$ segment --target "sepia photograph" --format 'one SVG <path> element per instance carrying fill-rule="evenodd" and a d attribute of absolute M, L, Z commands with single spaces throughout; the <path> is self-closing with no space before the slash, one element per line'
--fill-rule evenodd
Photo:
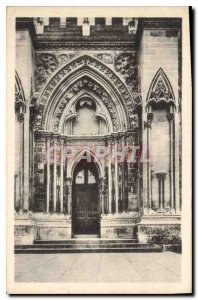
<path fill-rule="evenodd" d="M 189 8 L 141 8 L 100 8 L 98 14 L 97 9 L 62 7 L 7 7 L 7 52 L 13 63 L 6 62 L 9 81 L 9 90 L 7 102 L 9 116 L 7 120 L 9 149 L 11 157 L 7 171 L 9 178 L 7 190 L 8 194 L 9 233 L 8 274 L 8 293 L 62 293 L 81 294 L 186 293 L 191 292 L 191 180 L 191 88 L 189 21 Z"/>

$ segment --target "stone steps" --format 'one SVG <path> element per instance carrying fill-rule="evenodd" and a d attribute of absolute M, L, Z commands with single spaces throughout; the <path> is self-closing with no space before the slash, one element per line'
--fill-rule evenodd
<path fill-rule="evenodd" d="M 130 243 L 128 244 L 134 243 L 138 243 L 138 240 L 136 239 L 107 239 L 93 238 L 87 239 L 89 238 L 84 239 L 86 238 L 81 239 L 77 238 L 78 239 L 60 240 L 36 240 L 35 239 L 34 244 L 71 244 L 108 244 L 114 243 L 112 244 Z"/>
<path fill-rule="evenodd" d="M 113 253 L 114 252 L 161 252 L 162 248 L 159 246 L 151 246 L 147 244 L 141 244 L 136 241 L 138 240 L 124 240 L 118 239 L 120 240 L 88 239 L 73 239 L 69 240 L 49 241 L 38 240 L 34 241 L 34 245 L 15 245 L 15 254 L 24 253 L 82 253 L 88 253 L 109 252 Z"/>

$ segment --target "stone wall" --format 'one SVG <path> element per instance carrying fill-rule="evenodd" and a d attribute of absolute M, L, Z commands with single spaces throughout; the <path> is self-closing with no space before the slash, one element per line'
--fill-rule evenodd
<path fill-rule="evenodd" d="M 176 99 L 178 99 L 178 51 L 179 53 L 178 44 L 178 38 L 179 34 L 177 29 L 169 29 L 165 30 L 161 29 L 156 29 L 150 30 L 148 29 L 144 29 L 142 35 L 139 51 L 139 65 L 141 81 L 142 100 L 145 101 L 147 97 L 147 95 L 151 82 L 159 68 L 163 69 L 169 79 L 173 89 Z"/>

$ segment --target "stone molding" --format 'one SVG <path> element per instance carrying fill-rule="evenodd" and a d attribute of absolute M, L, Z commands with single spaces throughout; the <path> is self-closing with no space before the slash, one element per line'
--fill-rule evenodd
<path fill-rule="evenodd" d="M 45 121 L 48 108 L 49 104 L 49 99 L 53 99 L 56 92 L 60 86 L 63 86 L 68 78 L 75 74 L 79 75 L 78 74 L 83 71 L 85 72 L 91 70 L 95 74 L 101 78 L 101 80 L 105 82 L 115 94 L 115 95 L 119 102 L 123 106 L 126 116 L 128 119 L 127 123 L 130 128 L 134 107 L 139 103 L 135 103 L 133 97 L 131 93 L 126 86 L 120 79 L 112 70 L 97 59 L 87 55 L 83 55 L 71 61 L 58 70 L 51 79 L 50 79 L 41 93 L 37 103 L 38 103 L 36 120 L 35 124 L 37 129 L 45 128 Z"/>

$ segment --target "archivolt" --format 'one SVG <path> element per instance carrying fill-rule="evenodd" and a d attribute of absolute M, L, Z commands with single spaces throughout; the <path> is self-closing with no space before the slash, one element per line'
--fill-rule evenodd
<path fill-rule="evenodd" d="M 124 83 L 120 79 L 110 68 L 105 65 L 100 61 L 90 56 L 85 55 L 80 57 L 79 57 L 68 63 L 58 70 L 55 74 L 48 82 L 44 88 L 37 102 L 38 106 L 37 111 L 41 114 L 37 116 L 37 127 L 40 129 L 46 129 L 50 121 L 49 121 L 53 113 L 53 107 L 56 107 L 58 102 L 64 94 L 77 80 L 87 76 L 89 79 L 94 81 L 97 85 L 101 87 L 104 92 L 109 96 L 109 100 L 111 104 L 117 111 L 119 118 L 119 122 L 120 124 L 118 130 L 130 129 L 131 120 L 133 119 L 133 99 L 131 94 Z"/>
<path fill-rule="evenodd" d="M 111 97 L 104 89 L 99 83 L 92 79 L 91 76 L 84 76 L 78 79 L 65 89 L 62 92 L 51 104 L 49 108 L 49 113 L 46 114 L 46 118 L 45 123 L 46 129 L 50 129 L 54 131 L 58 131 L 61 132 L 61 123 L 64 121 L 62 116 L 66 117 L 69 113 L 69 112 L 76 100 L 84 95 L 88 94 L 99 104 L 105 108 L 107 119 L 109 115 L 111 120 L 109 123 L 110 128 L 111 127 L 110 122 L 114 125 L 113 126 L 113 131 L 117 131 L 127 129 L 122 125 L 127 123 L 127 119 L 123 117 L 124 115 L 124 111 L 122 107 L 118 108 L 118 106 L 112 101 Z"/>

